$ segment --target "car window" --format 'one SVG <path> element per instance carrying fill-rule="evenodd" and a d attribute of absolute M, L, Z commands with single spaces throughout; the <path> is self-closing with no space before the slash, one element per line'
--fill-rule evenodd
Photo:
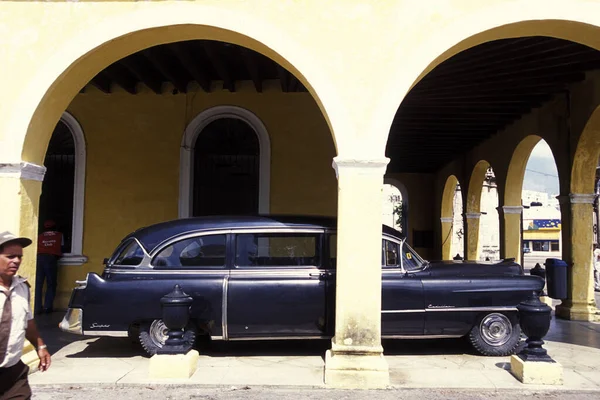
<path fill-rule="evenodd" d="M 332 233 L 329 237 L 329 252 L 330 264 L 330 268 L 336 268 L 337 254 L 337 235 Z"/>
<path fill-rule="evenodd" d="M 140 264 L 144 256 L 144 252 L 136 240 L 131 239 L 128 243 L 121 247 L 119 252 L 117 256 L 114 260 L 112 264 L 117 265 L 132 266 L 136 266 Z"/>
<path fill-rule="evenodd" d="M 413 271 L 418 270 L 423 268 L 426 262 L 404 241 L 402 244 L 402 264 L 403 268 L 407 271 Z"/>
<path fill-rule="evenodd" d="M 382 254 L 382 267 L 399 267 L 400 263 L 400 260 L 398 255 L 399 251 L 399 244 L 385 239 L 383 239 L 382 242 L 383 251 Z"/>
<path fill-rule="evenodd" d="M 241 267 L 283 267 L 314 266 L 318 265 L 318 234 L 290 233 L 243 233 L 236 236 L 235 244 L 236 252 L 235 265 Z"/>
<path fill-rule="evenodd" d="M 154 258 L 152 262 L 153 266 L 161 268 L 196 268 L 200 267 L 219 268 L 224 268 L 226 257 L 226 235 L 205 235 L 190 238 L 175 242 L 161 250 Z"/>

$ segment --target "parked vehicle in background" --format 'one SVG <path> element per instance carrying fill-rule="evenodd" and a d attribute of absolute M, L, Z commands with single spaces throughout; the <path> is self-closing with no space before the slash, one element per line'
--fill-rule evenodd
<path fill-rule="evenodd" d="M 128 336 L 139 340 L 148 354 L 153 354 L 164 345 L 167 330 L 161 319 L 160 298 L 170 292 L 177 283 L 192 298 L 189 324 L 185 331 L 185 339 L 191 343 L 199 335 L 208 335 L 214 340 L 248 340 L 329 338 L 334 334 L 336 265 L 336 219 L 322 217 L 258 216 L 254 217 L 209 217 L 174 220 L 139 229 L 124 238 L 108 261 L 102 275 L 91 273 L 73 291 L 67 312 L 59 327 L 65 331 L 85 335 Z M 507 355 L 513 353 L 519 343 L 520 333 L 517 305 L 535 292 L 540 293 L 545 283 L 540 277 L 523 275 L 523 268 L 511 259 L 497 262 L 445 261 L 432 263 L 422 259 L 394 229 L 382 226 L 382 337 L 404 339 L 461 337 L 468 336 L 475 350 L 484 355 Z"/>

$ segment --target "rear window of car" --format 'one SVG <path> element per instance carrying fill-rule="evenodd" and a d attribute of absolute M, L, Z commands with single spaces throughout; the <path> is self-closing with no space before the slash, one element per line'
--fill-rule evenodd
<path fill-rule="evenodd" d="M 118 251 L 118 253 L 114 260 L 112 264 L 116 265 L 131 266 L 136 266 L 140 264 L 144 256 L 144 252 L 143 250 L 136 240 L 131 239 L 130 241 L 122 245 Z"/>
<path fill-rule="evenodd" d="M 235 244 L 236 252 L 235 265 L 241 267 L 283 267 L 314 266 L 318 266 L 319 242 L 319 235 L 307 233 L 244 233 L 237 235 Z"/>
<path fill-rule="evenodd" d="M 226 235 L 206 235 L 189 238 L 172 243 L 160 251 L 153 259 L 152 265 L 159 268 L 200 268 L 204 267 L 211 268 L 221 268 L 225 267 L 226 257 Z"/>

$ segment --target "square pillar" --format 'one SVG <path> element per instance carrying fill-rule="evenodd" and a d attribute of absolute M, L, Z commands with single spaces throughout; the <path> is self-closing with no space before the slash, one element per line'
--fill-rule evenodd
<path fill-rule="evenodd" d="M 479 230 L 481 213 L 477 212 L 478 213 L 466 213 L 465 215 L 466 221 L 467 239 L 465 242 L 465 250 L 466 260 L 477 260 L 479 255 Z"/>
<path fill-rule="evenodd" d="M 570 194 L 570 234 L 567 239 L 570 250 L 565 253 L 571 255 L 570 260 L 566 260 L 568 264 L 568 298 L 556 307 L 556 315 L 561 318 L 573 320 L 595 321 L 597 310 L 594 295 L 593 264 L 593 204 L 596 198 L 596 194 Z"/>
<path fill-rule="evenodd" d="M 504 206 L 500 208 L 503 215 L 504 226 L 503 233 L 504 237 L 502 241 L 504 244 L 503 258 L 514 258 L 517 263 L 522 264 L 521 255 L 522 257 L 522 226 L 521 222 L 523 206 Z"/>
<path fill-rule="evenodd" d="M 332 340 L 332 348 L 326 352 L 325 375 L 325 382 L 328 387 L 349 388 L 383 388 L 389 384 L 389 371 L 381 343 L 381 297 L 382 207 L 383 177 L 389 159 L 367 160 L 343 159 L 336 157 L 333 164 L 338 180 L 338 211 L 335 334 Z"/>
<path fill-rule="evenodd" d="M 451 260 L 454 256 L 451 254 L 452 246 L 453 223 L 454 221 L 453 217 L 440 217 L 441 225 L 441 232 L 442 254 L 442 260 Z"/>

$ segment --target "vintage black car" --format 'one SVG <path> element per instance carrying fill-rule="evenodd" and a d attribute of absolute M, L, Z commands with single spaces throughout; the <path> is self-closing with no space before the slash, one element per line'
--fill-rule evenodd
<path fill-rule="evenodd" d="M 328 338 L 334 334 L 336 263 L 336 219 L 323 217 L 249 217 L 208 217 L 174 220 L 139 229 L 124 238 L 106 264 L 102 277 L 93 272 L 73 290 L 68 310 L 60 326 L 63 331 L 86 335 L 127 336 L 138 339 L 149 354 L 154 354 L 164 345 L 167 329 L 161 319 L 160 299 L 178 285 L 194 299 L 190 311 L 190 322 L 185 331 L 185 340 L 192 343 L 198 335 L 206 335 L 214 340 Z M 513 353 L 520 341 L 519 317 L 516 306 L 533 293 L 541 293 L 544 283 L 540 277 L 523 275 L 523 268 L 512 260 L 480 263 L 465 261 L 426 262 L 410 247 L 396 230 L 382 226 L 382 337 L 401 339 L 467 337 L 478 352 L 485 355 L 507 355 Z"/>

